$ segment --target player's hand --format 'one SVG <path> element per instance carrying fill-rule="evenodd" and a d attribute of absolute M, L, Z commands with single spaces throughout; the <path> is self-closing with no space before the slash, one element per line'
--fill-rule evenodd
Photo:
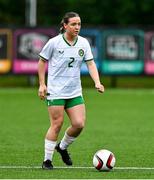
<path fill-rule="evenodd" d="M 42 101 L 43 100 L 46 98 L 47 91 L 47 89 L 46 85 L 40 85 L 38 92 L 38 95 Z"/>
<path fill-rule="evenodd" d="M 95 83 L 95 88 L 99 91 L 97 92 L 103 93 L 104 91 L 104 86 L 100 83 L 96 84 Z"/>

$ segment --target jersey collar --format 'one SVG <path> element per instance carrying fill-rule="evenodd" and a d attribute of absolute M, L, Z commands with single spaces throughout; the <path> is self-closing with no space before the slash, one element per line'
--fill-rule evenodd
<path fill-rule="evenodd" d="M 64 36 L 64 34 L 62 34 L 62 36 L 65 42 L 70 46 L 75 46 L 75 45 L 77 42 L 78 41 L 78 37 L 76 38 L 73 45 L 72 45 L 68 42 Z"/>

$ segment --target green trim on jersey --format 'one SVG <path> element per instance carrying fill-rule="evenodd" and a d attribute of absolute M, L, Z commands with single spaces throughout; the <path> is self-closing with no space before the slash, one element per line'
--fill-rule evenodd
<path fill-rule="evenodd" d="M 78 38 L 78 36 L 75 40 L 74 44 L 72 45 L 75 46 L 76 42 L 77 44 Z"/>
<path fill-rule="evenodd" d="M 62 36 L 65 42 L 70 46 L 75 46 L 75 45 L 77 42 L 78 41 L 78 37 L 76 38 L 73 45 L 72 45 L 68 42 L 64 36 L 64 34 L 62 34 Z"/>
<path fill-rule="evenodd" d="M 48 60 L 43 57 L 39 55 L 39 56 L 43 61 L 47 61 Z"/>
<path fill-rule="evenodd" d="M 48 106 L 64 106 L 65 109 L 73 107 L 80 104 L 84 104 L 84 100 L 82 96 L 79 96 L 74 98 L 68 99 L 60 99 L 46 100 L 47 107 Z"/>
<path fill-rule="evenodd" d="M 84 60 L 85 62 L 88 61 L 92 61 L 94 59 L 90 59 L 88 60 Z"/>

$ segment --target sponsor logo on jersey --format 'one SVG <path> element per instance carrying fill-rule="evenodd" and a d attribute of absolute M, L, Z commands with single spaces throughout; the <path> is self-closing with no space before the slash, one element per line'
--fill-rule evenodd
<path fill-rule="evenodd" d="M 83 49 L 79 49 L 78 54 L 82 57 L 84 54 L 84 50 Z"/>
<path fill-rule="evenodd" d="M 62 51 L 58 50 L 60 51 L 57 51 L 61 54 L 65 53 L 64 52 L 64 50 Z"/>

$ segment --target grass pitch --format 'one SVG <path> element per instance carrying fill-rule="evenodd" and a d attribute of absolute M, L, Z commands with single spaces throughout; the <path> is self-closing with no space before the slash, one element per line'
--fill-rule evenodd
<path fill-rule="evenodd" d="M 49 121 L 46 104 L 37 97 L 37 89 L 10 89 L 3 88 L 5 89 L 0 89 L 0 178 L 3 179 L 3 178 L 42 179 L 94 179 L 150 179 L 154 178 L 154 122 L 154 115 L 153 111 L 154 103 L 154 90 L 139 89 L 135 90 L 107 89 L 104 94 L 100 94 L 92 89 L 84 89 L 84 98 L 86 103 L 87 117 L 86 127 L 79 137 L 69 148 L 74 164 L 72 168 L 66 168 L 56 151 L 54 157 L 54 165 L 56 168 L 52 171 L 45 171 L 41 169 L 41 164 L 43 160 L 44 152 L 44 137 L 49 125 Z M 110 172 L 99 172 L 92 167 L 92 159 L 95 152 L 101 148 L 109 149 L 115 154 L 116 160 L 116 167 Z M 69 123 L 67 116 L 65 116 L 65 122 L 58 139 L 60 139 Z"/>

